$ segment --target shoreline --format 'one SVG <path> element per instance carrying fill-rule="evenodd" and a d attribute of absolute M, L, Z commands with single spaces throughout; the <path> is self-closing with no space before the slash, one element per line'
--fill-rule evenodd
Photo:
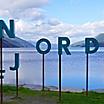
<path fill-rule="evenodd" d="M 62 101 L 62 104 L 71 104 L 69 103 L 78 104 L 76 103 L 81 104 L 93 104 L 91 103 L 96 102 L 96 104 L 103 104 L 104 102 L 103 97 L 104 99 L 104 93 L 97 93 L 93 91 L 94 92 L 89 91 L 89 97 L 88 95 L 87 97 L 85 92 L 81 93 L 70 93 L 72 92 L 64 93 L 62 91 L 62 99 L 59 103 L 59 99 L 58 92 L 56 91 L 51 91 L 45 90 L 47 91 L 41 91 L 43 90 L 38 91 L 34 89 L 33 90 L 28 87 L 32 87 L 29 85 L 19 85 L 19 95 L 20 96 L 16 97 L 16 87 L 13 85 L 7 84 L 9 85 L 4 85 L 4 90 L 5 88 L 4 93 L 3 100 L 5 101 L 2 101 L 6 103 L 4 104 L 29 104 L 31 101 L 31 104 L 61 104 Z M 38 88 L 40 87 L 38 86 L 43 87 L 39 85 L 32 85 L 36 87 L 37 86 Z M 52 88 L 56 88 L 57 87 L 51 86 Z"/>
<path fill-rule="evenodd" d="M 29 84 L 26 84 L 22 85 L 22 87 L 27 88 L 29 88 L 33 90 L 37 90 L 41 91 L 42 89 L 42 85 L 37 85 Z M 84 91 L 80 89 L 68 88 L 64 88 L 63 87 L 62 92 L 79 92 L 79 93 Z M 58 91 L 58 87 L 54 86 L 45 86 L 45 90 L 52 91 Z"/>
<path fill-rule="evenodd" d="M 42 85 L 30 84 L 20 84 L 19 87 L 30 88 L 28 89 L 40 91 L 42 90 Z M 77 93 L 81 93 L 86 91 L 84 89 L 72 88 L 63 88 L 62 91 L 63 92 L 71 93 L 69 92 Z M 58 87 L 54 86 L 45 86 L 45 90 L 50 91 L 54 91 L 58 92 L 58 90 L 59 92 Z M 94 90 L 88 90 L 91 91 L 98 93 L 104 93 L 104 89 L 92 89 Z M 16 86 L 13 84 L 5 84 L 3 85 Z"/>

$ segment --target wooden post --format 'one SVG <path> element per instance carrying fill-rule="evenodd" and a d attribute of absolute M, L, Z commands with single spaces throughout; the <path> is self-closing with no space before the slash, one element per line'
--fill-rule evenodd
<path fill-rule="evenodd" d="M 1 45 L 0 50 L 1 53 L 0 54 L 0 59 L 1 63 L 0 61 L 1 66 L 0 64 L 1 70 L 0 68 L 1 72 L 1 81 L 0 92 L 1 100 L 1 104 L 3 104 L 3 75 L 2 70 L 3 72 L 2 61 L 2 38 L 0 38 L 0 47 Z"/>
<path fill-rule="evenodd" d="M 59 101 L 61 101 L 61 54 L 59 54 Z"/>
<path fill-rule="evenodd" d="M 18 97 L 18 85 L 19 87 L 18 82 L 18 68 L 16 71 L 16 97 Z"/>
<path fill-rule="evenodd" d="M 86 96 L 88 96 L 88 52 L 86 55 Z"/>
<path fill-rule="evenodd" d="M 19 54 L 17 53 L 15 53 L 15 66 L 14 67 L 10 67 L 11 72 L 12 71 L 16 71 L 16 97 L 18 97 L 18 89 L 19 83 L 18 85 L 19 81 L 18 74 L 19 62 Z"/>
<path fill-rule="evenodd" d="M 42 89 L 44 92 L 44 54 L 42 54 Z"/>

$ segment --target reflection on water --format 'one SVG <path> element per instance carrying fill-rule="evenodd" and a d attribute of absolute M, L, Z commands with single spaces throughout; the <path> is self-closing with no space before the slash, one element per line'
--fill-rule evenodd
<path fill-rule="evenodd" d="M 14 54 L 15 52 L 19 52 L 20 56 L 20 61 L 19 76 L 20 82 L 18 83 L 33 84 L 41 84 L 41 78 L 42 80 L 41 74 L 42 70 L 41 66 L 42 62 L 41 63 L 42 56 L 38 52 L 33 49 L 4 49 L 3 54 L 3 66 L 6 71 L 4 78 L 4 82 L 12 84 L 15 83 L 15 72 L 10 71 L 9 68 L 10 66 L 14 66 Z M 65 88 L 69 88 L 67 87 L 74 88 L 85 88 L 85 59 L 85 52 L 79 49 L 79 51 L 75 51 L 73 50 L 71 51 L 71 55 L 67 56 L 64 52 L 62 58 L 62 86 Z M 104 59 L 104 52 L 100 51 L 96 53 L 89 56 L 89 85 L 90 89 L 103 88 L 104 88 L 104 63 L 103 65 Z M 58 85 L 58 55 L 57 51 L 52 51 L 46 55 L 45 56 L 45 85 L 49 85 L 56 86 Z"/>

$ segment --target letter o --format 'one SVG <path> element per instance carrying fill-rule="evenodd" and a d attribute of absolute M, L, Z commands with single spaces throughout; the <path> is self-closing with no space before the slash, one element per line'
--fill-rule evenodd
<path fill-rule="evenodd" d="M 39 53 L 42 54 L 46 54 L 50 51 L 51 47 L 51 45 L 50 41 L 44 38 L 43 38 L 39 40 L 38 40 L 36 44 L 36 48 Z M 42 43 L 43 42 L 47 43 L 48 46 L 46 50 L 42 51 L 39 46 L 41 42 Z"/>

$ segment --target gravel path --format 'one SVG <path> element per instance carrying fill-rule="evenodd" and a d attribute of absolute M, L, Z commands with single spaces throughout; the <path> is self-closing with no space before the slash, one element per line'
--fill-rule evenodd
<path fill-rule="evenodd" d="M 31 96 L 24 97 L 18 98 L 13 98 L 13 96 L 5 96 L 4 99 L 5 104 L 12 104 L 16 103 L 14 104 L 31 104 L 29 103 L 34 104 L 57 104 L 57 100 L 56 102 L 54 99 L 40 96 L 39 97 L 37 96 L 33 96 L 35 97 Z M 14 102 L 14 103 L 13 103 L 13 102 Z"/>

